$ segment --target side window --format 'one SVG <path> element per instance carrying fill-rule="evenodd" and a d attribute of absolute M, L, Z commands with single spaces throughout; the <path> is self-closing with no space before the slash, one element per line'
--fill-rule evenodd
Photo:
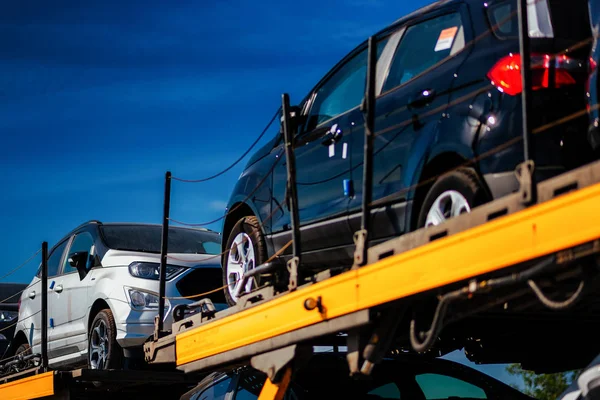
<path fill-rule="evenodd" d="M 369 391 L 368 394 L 377 396 L 378 399 L 397 399 L 397 400 L 401 399 L 400 391 L 398 387 L 395 383 L 390 382 Z"/>
<path fill-rule="evenodd" d="M 87 269 L 91 268 L 90 267 L 90 261 L 94 251 L 94 240 L 91 234 L 87 232 L 81 232 L 75 236 L 68 253 L 68 257 L 65 257 L 62 273 L 66 274 L 78 271 L 75 267 L 71 266 L 69 262 L 69 258 L 72 254 L 77 253 L 85 252 L 88 254 L 88 258 Z"/>
<path fill-rule="evenodd" d="M 53 250 L 48 259 L 48 277 L 52 277 L 58 275 L 61 260 L 65 249 L 68 243 L 68 240 L 66 240 Z M 41 275 L 41 269 L 40 271 L 40 277 Z"/>
<path fill-rule="evenodd" d="M 235 400 L 253 400 L 258 399 L 261 390 L 265 383 L 267 378 L 266 374 L 259 371 L 249 370 L 241 375 L 238 383 L 235 396 Z"/>
<path fill-rule="evenodd" d="M 366 78 L 368 58 L 368 48 L 365 48 L 349 60 L 320 87 L 317 91 L 315 99 L 308 116 L 307 130 L 311 130 L 320 124 L 345 112 L 357 106 L 362 102 L 365 92 Z M 387 38 L 378 42 L 377 51 L 379 57 L 388 40 Z"/>
<path fill-rule="evenodd" d="M 365 49 L 348 61 L 318 89 L 314 102 L 309 113 L 308 127 L 309 131 L 323 122 L 335 117 L 359 105 L 363 99 L 365 88 L 367 64 L 367 49 Z"/>
<path fill-rule="evenodd" d="M 423 392 L 426 400 L 443 399 L 453 398 L 456 399 L 488 399 L 483 389 L 472 384 L 450 376 L 431 373 L 417 375 L 415 378 L 417 383 Z"/>
<path fill-rule="evenodd" d="M 215 383 L 201 392 L 192 396 L 190 400 L 224 400 L 227 393 L 231 382 L 231 376 L 226 376 Z"/>
<path fill-rule="evenodd" d="M 500 38 L 505 38 L 518 37 L 518 29 L 516 9 L 514 1 L 507 1 L 503 2 L 497 2 L 488 6 L 487 11 L 487 16 L 493 32 Z"/>
<path fill-rule="evenodd" d="M 456 12 L 444 15 L 421 22 L 409 27 L 406 31 L 395 53 L 383 90 L 384 92 L 401 85 L 464 48 L 464 33 L 460 15 Z"/>

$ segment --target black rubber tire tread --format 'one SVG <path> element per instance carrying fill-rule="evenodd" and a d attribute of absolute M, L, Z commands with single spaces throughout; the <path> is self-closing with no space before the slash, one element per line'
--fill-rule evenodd
<path fill-rule="evenodd" d="M 234 226 L 228 236 L 226 248 L 226 252 L 223 256 L 222 268 L 223 286 L 228 285 L 227 274 L 227 259 L 229 256 L 229 250 L 234 239 L 239 233 L 244 232 L 251 238 L 256 258 L 256 267 L 264 263 L 268 258 L 266 242 L 260 223 L 257 217 L 253 216 L 247 216 L 240 219 Z M 228 287 L 224 287 L 225 298 L 229 306 L 234 306 L 237 302 L 230 296 Z M 259 276 L 258 278 L 259 284 L 261 284 Z"/>
<path fill-rule="evenodd" d="M 32 354 L 32 350 L 28 342 L 26 342 L 19 345 L 16 349 L 14 356 L 16 357 L 20 355 L 23 356 Z M 38 364 L 33 360 L 29 360 L 22 364 L 14 367 L 14 372 L 18 372 L 26 370 L 32 368 Z"/>
<path fill-rule="evenodd" d="M 445 191 L 450 190 L 455 190 L 462 194 L 466 199 L 471 209 L 488 202 L 488 196 L 476 172 L 471 168 L 462 167 L 442 175 L 436 180 L 427 193 L 421 206 L 418 219 L 417 228 L 421 228 L 425 226 L 426 217 L 428 212 L 436 198 Z"/>
<path fill-rule="evenodd" d="M 113 314 L 111 310 L 106 308 L 99 311 L 94 318 L 89 328 L 88 335 L 88 368 L 91 368 L 90 357 L 90 349 L 92 330 L 95 324 L 99 319 L 103 319 L 107 327 L 108 332 L 109 346 L 105 369 L 121 369 L 122 365 L 122 355 L 120 347 L 116 340 L 116 332 L 117 334 L 116 326 Z"/>
<path fill-rule="evenodd" d="M 21 343 L 17 348 L 14 355 L 16 356 L 21 354 L 26 355 L 31 354 L 31 348 L 29 344 L 27 343 Z"/>

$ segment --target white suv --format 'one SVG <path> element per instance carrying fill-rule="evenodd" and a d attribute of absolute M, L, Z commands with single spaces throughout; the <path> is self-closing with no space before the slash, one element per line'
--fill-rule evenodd
<path fill-rule="evenodd" d="M 155 317 L 158 311 L 159 271 L 162 226 L 158 225 L 121 223 L 105 224 L 92 220 L 76 228 L 49 251 L 48 264 L 48 354 L 50 366 L 55 368 L 64 366 L 83 365 L 96 369 L 121 368 L 123 357 L 134 359 L 142 357 L 142 345 L 153 333 Z M 221 286 L 222 274 L 219 255 L 221 238 L 218 233 L 204 229 L 172 228 L 169 231 L 165 313 L 164 328 L 171 329 L 173 306 L 195 302 L 183 298 L 210 291 Z M 41 353 L 41 269 L 21 295 L 18 321 L 13 346 L 17 353 Z M 209 296 L 218 310 L 226 307 L 223 291 L 217 291 Z"/>

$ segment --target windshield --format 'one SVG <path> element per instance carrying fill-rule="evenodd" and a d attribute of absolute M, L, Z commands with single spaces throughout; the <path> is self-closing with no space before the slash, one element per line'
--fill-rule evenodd
<path fill-rule="evenodd" d="M 161 247 L 161 243 L 162 227 L 149 225 L 104 225 L 99 227 L 106 244 L 110 249 L 137 251 L 155 253 L 160 253 Z M 197 254 L 219 254 L 221 238 L 217 233 L 184 228 L 169 228 L 168 253 Z"/>

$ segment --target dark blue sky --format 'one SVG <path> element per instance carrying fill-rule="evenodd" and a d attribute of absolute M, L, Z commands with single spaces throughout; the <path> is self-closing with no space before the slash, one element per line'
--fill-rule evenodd
<path fill-rule="evenodd" d="M 127 1 L 21 1 L 0 3 L 0 175 L 3 179 L 0 200 L 2 276 L 36 251 L 44 240 L 52 245 L 75 226 L 87 220 L 161 222 L 164 171 L 168 170 L 179 177 L 198 179 L 217 172 L 237 158 L 252 143 L 280 104 L 280 94 L 285 91 L 298 102 L 338 60 L 371 34 L 429 1 L 371 0 L 339 0 L 292 2 L 272 1 Z M 194 223 L 220 218 L 230 191 L 243 166 L 244 162 L 213 182 L 192 185 L 173 182 L 172 218 Z M 39 262 L 39 258 L 4 281 L 29 282 Z M 488 371 L 502 374 L 502 367 L 493 367 Z M 220 222 L 209 227 L 220 229 Z"/>
<path fill-rule="evenodd" d="M 167 1 L 23 1 L 0 4 L 0 173 L 4 180 L 0 202 L 3 260 L 0 272 L 12 269 L 39 247 L 44 239 L 52 245 L 66 233 L 85 220 L 160 222 L 164 171 L 170 169 L 174 175 L 198 179 L 221 169 L 240 155 L 252 143 L 278 106 L 282 91 L 290 92 L 293 101 L 300 98 L 343 56 L 371 34 L 424 3 L 379 0 L 305 1 L 300 8 L 297 3 L 274 1 L 177 1 L 176 5 Z M 172 218 L 190 222 L 204 222 L 220 217 L 230 191 L 244 163 L 214 182 L 193 185 L 173 184 Z M 32 264 L 10 278 L 15 281 L 29 281 L 36 265 Z"/>

